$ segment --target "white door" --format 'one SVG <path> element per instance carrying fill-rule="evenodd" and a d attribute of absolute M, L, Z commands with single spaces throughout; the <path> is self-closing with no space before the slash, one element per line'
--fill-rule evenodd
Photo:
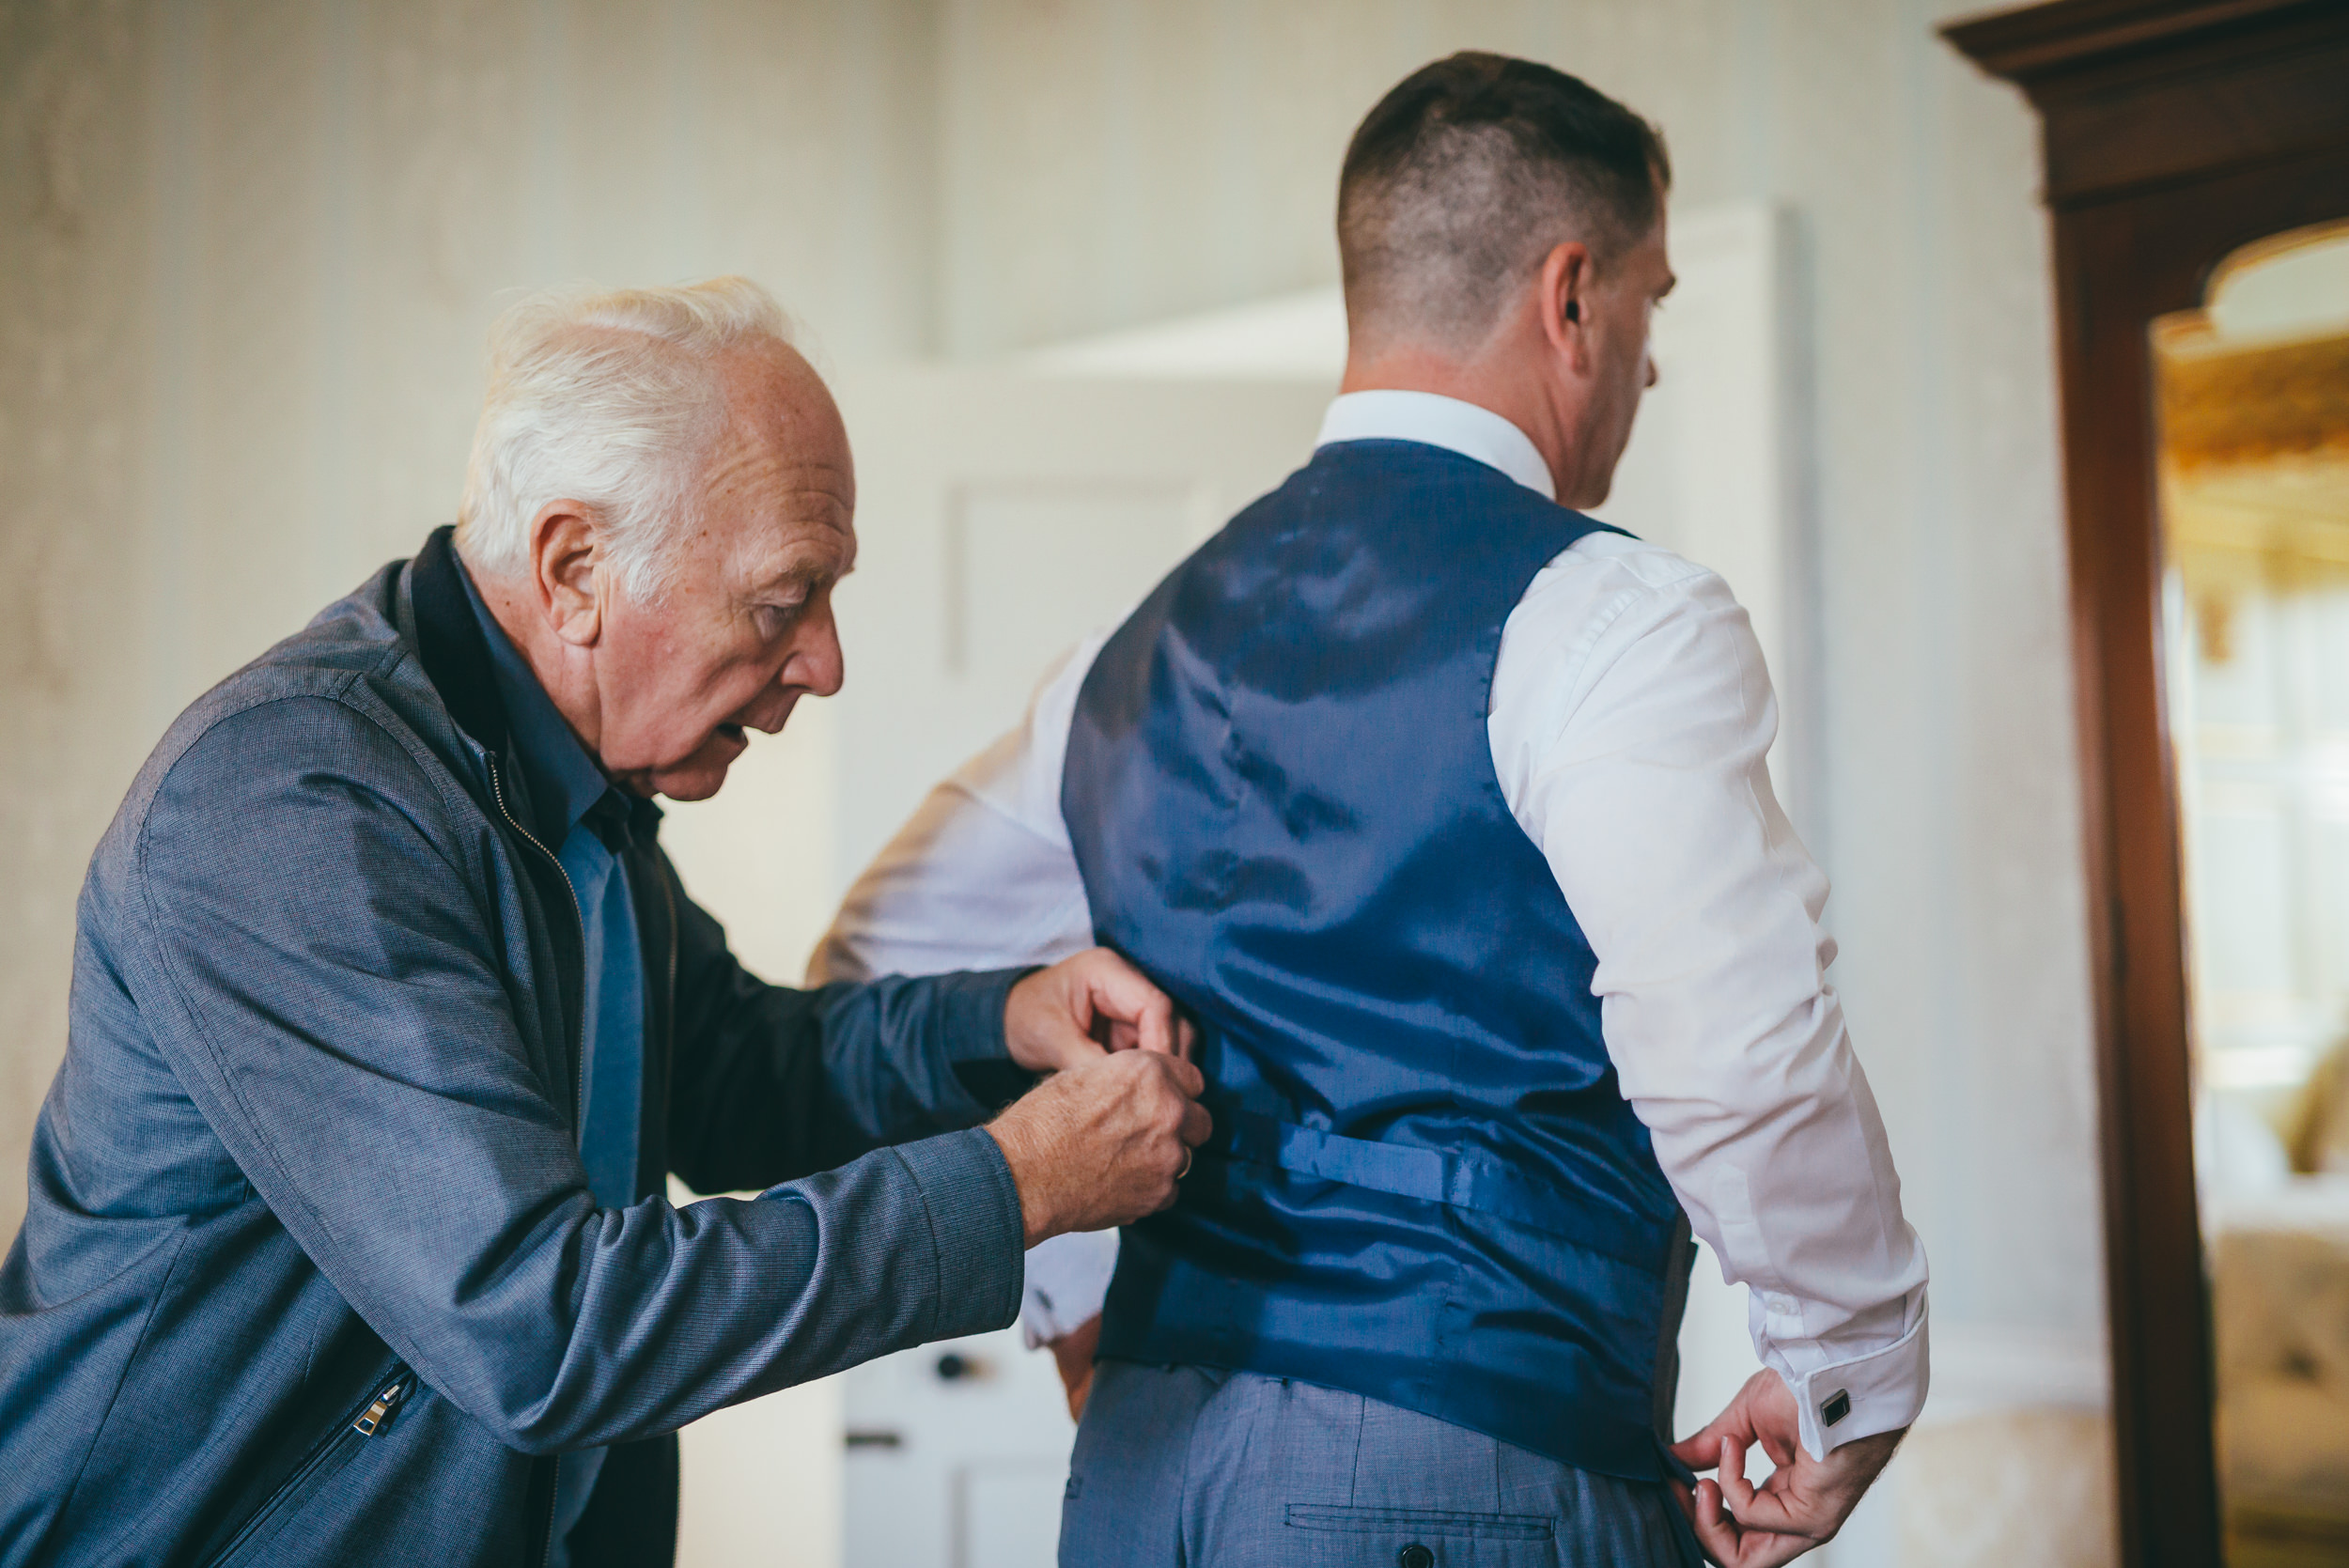
<path fill-rule="evenodd" d="M 833 383 L 855 447 L 860 563 L 838 595 L 848 684 L 832 706 L 838 780 L 838 867 L 853 877 L 938 780 L 1018 721 L 1045 665 L 1094 629 L 1112 623 L 1195 545 L 1306 459 L 1330 388 L 1325 383 L 1176 383 L 926 369 L 845 375 Z M 1056 1557 L 1060 1502 L 1073 1431 L 1051 1359 L 1007 1332 L 924 1347 L 857 1368 L 841 1380 L 846 1432 L 843 1568 L 1049 1568 Z"/>
<path fill-rule="evenodd" d="M 855 448 L 859 560 L 837 600 L 849 677 L 834 715 L 841 783 L 839 862 L 851 877 L 896 830 L 934 783 L 1016 722 L 1046 664 L 1090 631 L 1112 623 L 1193 547 L 1307 459 L 1330 388 L 1296 383 L 1159 382 L 928 368 L 845 374 L 833 383 Z"/>

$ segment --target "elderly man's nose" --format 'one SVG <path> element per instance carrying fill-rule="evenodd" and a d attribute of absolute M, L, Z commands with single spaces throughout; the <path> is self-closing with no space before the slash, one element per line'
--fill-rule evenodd
<path fill-rule="evenodd" d="M 838 638 L 836 623 L 828 599 L 819 616 L 811 617 L 802 645 L 786 660 L 779 678 L 782 684 L 805 691 L 817 696 L 832 696 L 840 690 L 845 676 L 844 656 Z"/>

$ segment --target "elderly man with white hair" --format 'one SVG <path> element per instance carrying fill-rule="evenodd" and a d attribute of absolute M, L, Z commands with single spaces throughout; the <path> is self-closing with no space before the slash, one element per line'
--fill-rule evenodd
<path fill-rule="evenodd" d="M 460 519 L 194 704 L 156 747 L 94 856 L 81 902 L 68 1049 L 37 1126 L 25 1226 L 0 1269 L 0 1563 L 662 1563 L 674 1557 L 677 1427 L 713 1409 L 921 1342 L 1002 1327 L 1019 1311 L 1024 1247 L 1064 1231 L 1128 1222 L 1166 1205 L 1208 1123 L 1166 998 L 1109 953 L 1043 968 L 787 990 L 745 973 L 659 848 L 654 797 L 707 798 L 748 742 L 843 677 L 829 596 L 854 561 L 852 463 L 837 412 L 767 295 L 739 279 L 688 288 L 538 297 L 502 318 Z M 672 1172 L 700 1192 L 763 1191 L 675 1207 L 663 1195 Z"/>

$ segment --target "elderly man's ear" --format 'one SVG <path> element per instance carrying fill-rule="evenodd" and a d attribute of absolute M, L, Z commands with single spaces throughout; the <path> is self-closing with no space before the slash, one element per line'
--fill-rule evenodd
<path fill-rule="evenodd" d="M 532 521 L 534 585 L 541 610 L 557 637 L 575 646 L 593 646 L 600 637 L 606 580 L 595 570 L 600 557 L 599 532 L 584 504 L 568 501 L 551 502 Z"/>

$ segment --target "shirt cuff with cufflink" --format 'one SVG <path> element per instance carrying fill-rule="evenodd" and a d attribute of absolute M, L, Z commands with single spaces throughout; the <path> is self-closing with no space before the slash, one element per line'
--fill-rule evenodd
<path fill-rule="evenodd" d="M 1921 1299 L 1916 1318 L 1899 1340 L 1882 1349 L 1794 1375 L 1780 1370 L 1799 1410 L 1799 1437 L 1805 1452 L 1822 1460 L 1836 1448 L 1861 1437 L 1905 1429 L 1915 1422 L 1925 1400 L 1929 1382 L 1928 1313 Z"/>

